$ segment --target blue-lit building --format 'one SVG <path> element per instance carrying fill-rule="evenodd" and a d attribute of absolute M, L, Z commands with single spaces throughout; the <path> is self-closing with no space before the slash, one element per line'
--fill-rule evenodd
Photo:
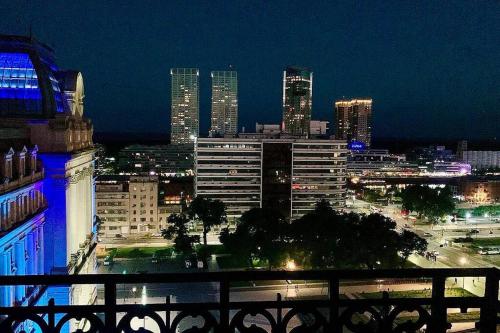
<path fill-rule="evenodd" d="M 84 91 L 82 74 L 77 71 L 60 71 L 56 64 L 53 49 L 29 37 L 0 35 L 0 152 L 3 159 L 0 163 L 1 168 L 0 197 L 1 226 L 0 233 L 0 274 L 11 275 L 38 274 L 66 274 L 93 273 L 96 264 L 95 255 L 96 236 L 94 225 L 95 216 L 94 197 L 94 151 L 92 141 L 92 123 L 83 116 L 83 103 Z M 0 291 L 0 306 L 13 306 L 35 302 L 42 303 L 52 297 L 57 304 L 87 304 L 95 300 L 95 286 L 88 286 L 51 288 L 44 290 L 37 286 L 15 287 L 3 287 Z M 17 330 L 31 332 L 37 328 L 19 326 Z M 80 323 L 71 322 L 74 331 Z"/>

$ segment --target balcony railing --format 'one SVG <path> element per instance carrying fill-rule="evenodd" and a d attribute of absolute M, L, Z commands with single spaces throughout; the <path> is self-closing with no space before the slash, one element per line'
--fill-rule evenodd
<path fill-rule="evenodd" d="M 42 168 L 30 174 L 26 175 L 25 174 L 22 178 L 18 177 L 11 179 L 7 182 L 0 183 L 0 194 L 6 193 L 13 190 L 17 189 L 40 180 L 43 179 L 44 175 L 44 169 Z"/>
<path fill-rule="evenodd" d="M 83 284 L 103 285 L 103 297 L 93 305 L 58 305 L 52 300 L 45 306 L 9 307 L 0 307 L 0 316 L 4 319 L 0 324 L 0 332 L 13 332 L 12 327 L 20 322 L 31 321 L 37 324 L 44 333 L 59 333 L 64 324 L 72 320 L 86 323 L 85 329 L 75 332 L 151 332 L 151 330 L 133 330 L 130 326 L 137 326 L 137 319 L 155 323 L 158 332 L 252 332 L 258 333 L 271 332 L 276 333 L 293 332 L 418 332 L 425 327 L 427 332 L 444 333 L 450 326 L 447 320 L 447 310 L 452 308 L 481 310 L 476 327 L 483 333 L 496 332 L 498 310 L 499 270 L 492 268 L 479 269 L 421 269 L 360 271 L 356 270 L 296 271 L 247 271 L 159 274 L 40 276 L 0 276 L 0 286 L 41 284 L 49 286 L 65 286 Z M 128 304 L 116 294 L 121 291 L 121 284 L 169 284 L 208 283 L 215 286 L 217 301 L 204 301 L 185 303 L 172 302 L 167 295 L 162 295 L 166 301 L 160 303 L 148 303 L 144 298 L 140 304 Z M 278 282 L 301 280 L 323 281 L 328 291 L 328 296 L 308 299 L 284 298 L 279 293 L 270 300 L 255 296 L 256 301 L 242 300 L 235 296 L 235 289 L 231 287 L 233 282 L 271 280 Z M 424 281 L 432 287 L 431 296 L 426 298 L 390 298 L 388 293 L 377 299 L 350 299 L 341 297 L 341 290 L 347 284 L 360 286 L 368 280 L 377 279 Z M 484 295 L 475 297 L 449 297 L 445 296 L 446 280 L 458 278 L 471 277 L 484 279 Z M 400 315 L 408 312 L 418 314 L 414 320 L 401 320 Z M 251 294 L 260 287 L 246 287 Z M 248 320 L 256 316 L 260 319 L 249 324 Z M 369 320 L 358 320 L 363 316 Z"/>

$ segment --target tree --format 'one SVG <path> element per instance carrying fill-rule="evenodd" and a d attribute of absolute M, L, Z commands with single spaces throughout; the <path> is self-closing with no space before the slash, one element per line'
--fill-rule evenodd
<path fill-rule="evenodd" d="M 207 235 L 211 230 L 213 226 L 220 225 L 227 222 L 225 207 L 224 203 L 219 200 L 213 200 L 199 196 L 198 195 L 191 203 L 188 209 L 189 216 L 193 219 L 198 218 L 202 222 L 203 228 L 203 241 L 204 245 L 207 245 Z"/>
<path fill-rule="evenodd" d="M 284 216 L 278 210 L 271 208 L 254 208 L 243 213 L 235 230 L 232 234 L 226 229 L 221 233 L 220 240 L 231 254 L 244 257 L 250 264 L 254 258 L 268 261 L 269 268 L 281 266 L 287 256 L 286 246 L 288 229 L 289 225 Z"/>
<path fill-rule="evenodd" d="M 406 229 L 404 229 L 400 236 L 400 253 L 402 260 L 402 266 L 406 262 L 408 258 L 412 253 L 416 253 L 420 255 L 424 255 L 425 251 L 427 250 L 428 242 L 413 232 Z"/>
<path fill-rule="evenodd" d="M 303 266 L 323 268 L 340 265 L 346 248 L 339 248 L 341 237 L 346 235 L 349 230 L 345 226 L 342 220 L 342 216 L 332 208 L 328 201 L 319 201 L 316 205 L 313 211 L 292 222 L 290 230 L 290 239 L 293 240 L 294 256 L 301 261 Z"/>
<path fill-rule="evenodd" d="M 295 258 L 300 257 L 304 266 L 315 268 L 333 267 L 338 268 L 392 268 L 405 263 L 410 254 L 416 251 L 421 254 L 426 250 L 427 242 L 411 232 L 407 231 L 401 234 L 396 231 L 396 223 L 391 219 L 379 214 L 372 214 L 368 215 L 352 213 L 340 213 L 332 209 L 327 201 L 322 201 L 317 204 L 314 210 L 306 214 L 292 223 L 289 237 L 294 250 L 293 254 Z"/>
<path fill-rule="evenodd" d="M 359 218 L 352 220 L 355 230 L 356 240 L 354 244 L 356 251 L 353 251 L 353 258 L 358 265 L 366 267 L 370 269 L 379 268 L 390 268 L 395 266 L 399 263 L 398 259 L 399 241 L 399 234 L 395 231 L 396 223 L 391 219 L 377 213 L 368 215 L 359 215 Z"/>
<path fill-rule="evenodd" d="M 401 191 L 402 204 L 402 208 L 407 210 L 416 212 L 420 218 L 425 217 L 430 221 L 434 223 L 441 219 L 446 215 L 453 213 L 455 206 L 451 191 L 449 187 L 432 189 L 432 188 L 425 186 L 411 186 Z"/>
<path fill-rule="evenodd" d="M 170 240 L 174 239 L 174 247 L 176 251 L 186 254 L 189 254 L 193 252 L 193 248 L 195 243 L 199 243 L 200 239 L 198 235 L 190 235 L 188 229 L 189 218 L 185 214 L 181 213 L 182 214 L 173 214 L 168 217 L 168 227 L 160 232 L 164 238 Z"/>

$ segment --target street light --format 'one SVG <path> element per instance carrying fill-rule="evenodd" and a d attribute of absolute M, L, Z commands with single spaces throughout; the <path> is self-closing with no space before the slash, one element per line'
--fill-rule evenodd
<path fill-rule="evenodd" d="M 288 260 L 286 264 L 287 271 L 288 270 L 294 270 L 296 269 L 296 265 L 294 261 L 292 260 Z"/>
<path fill-rule="evenodd" d="M 142 289 L 141 300 L 142 305 L 146 305 L 147 301 L 147 292 L 145 284 Z"/>
<path fill-rule="evenodd" d="M 460 265 L 464 266 L 465 265 L 467 264 L 467 258 L 465 257 L 461 257 L 459 260 Z M 462 289 L 465 289 L 465 276 L 463 276 L 462 279 L 463 280 L 463 284 Z"/>

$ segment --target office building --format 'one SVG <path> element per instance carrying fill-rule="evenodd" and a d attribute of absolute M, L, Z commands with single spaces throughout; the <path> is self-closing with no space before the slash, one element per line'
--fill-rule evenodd
<path fill-rule="evenodd" d="M 463 160 L 463 152 L 468 150 L 468 141 L 466 140 L 460 140 L 457 145 L 457 147 L 456 156 L 458 160 Z"/>
<path fill-rule="evenodd" d="M 283 111 L 282 130 L 284 133 L 308 137 L 309 133 L 312 108 L 312 91 L 313 73 L 309 69 L 294 67 L 287 67 L 283 74 Z"/>
<path fill-rule="evenodd" d="M 366 98 L 364 99 L 360 99 L 340 100 L 335 102 L 335 135 L 336 139 L 345 140 L 349 142 L 354 141 L 361 142 L 370 148 L 371 142 L 372 120 L 372 98 Z"/>
<path fill-rule="evenodd" d="M 478 177 L 470 176 L 470 177 L 462 177 L 458 183 L 458 189 L 459 195 L 463 196 L 463 199 L 469 202 L 477 204 L 496 204 L 500 203 L 500 177 L 496 176 L 492 177 Z"/>
<path fill-rule="evenodd" d="M 471 165 L 475 169 L 481 170 L 488 169 L 496 169 L 500 168 L 500 151 L 492 151 L 466 150 L 461 152 L 462 161 Z"/>
<path fill-rule="evenodd" d="M 237 71 L 211 71 L 212 85 L 211 121 L 211 127 L 210 132 L 211 136 L 216 136 L 235 135 L 238 130 L 238 86 Z"/>
<path fill-rule="evenodd" d="M 171 144 L 169 145 L 134 145 L 128 146 L 119 151 L 118 156 L 118 172 L 122 174 L 135 175 L 158 175 L 166 177 L 172 177 L 192 175 L 193 165 L 193 144 Z"/>
<path fill-rule="evenodd" d="M 172 213 L 176 213 L 180 212 L 180 205 L 178 202 L 174 203 L 166 203 L 164 198 L 159 198 L 159 181 L 157 176 L 131 176 L 105 175 L 98 178 L 96 182 L 96 211 L 100 221 L 99 234 L 100 240 L 127 238 L 138 238 L 148 236 L 155 236 L 159 237 L 162 229 L 166 228 L 168 216 Z"/>
<path fill-rule="evenodd" d="M 37 195 L 37 191 L 42 193 L 45 210 L 43 214 L 43 235 L 39 237 L 37 245 L 43 253 L 43 267 L 32 271 L 47 274 L 68 274 L 93 273 L 96 265 L 94 248 L 96 243 L 94 219 L 94 186 L 93 177 L 94 163 L 91 122 L 83 114 L 83 81 L 81 73 L 74 71 L 60 71 L 54 59 L 53 50 L 47 46 L 30 37 L 0 35 L 0 126 L 1 140 L 5 142 L 4 148 L 12 144 L 14 151 L 4 150 L 4 158 L 13 152 L 16 157 L 12 157 L 13 164 L 7 163 L 6 174 L 11 166 L 16 170 L 30 170 L 31 175 L 21 177 L 20 174 L 4 177 L 4 184 L 16 179 L 10 186 L 20 182 L 19 194 L 31 186 L 29 196 Z M 50 288 L 38 299 L 38 303 L 54 297 L 56 304 L 87 304 L 96 298 L 96 288 L 92 285 L 82 285 L 72 288 L 62 286 Z M 6 209 L 15 215 L 16 224 L 30 210 L 34 212 L 35 225 L 42 225 L 38 213 L 41 203 L 40 198 L 31 200 L 38 203 L 38 207 L 22 196 L 19 202 L 11 201 Z M 32 165 L 33 150 L 22 147 L 37 147 L 36 159 L 43 164 L 43 180 L 33 180 L 40 167 Z M 21 229 L 15 228 L 4 237 L 14 236 Z M 25 302 L 19 294 L 12 301 Z M 26 266 L 32 256 L 24 255 Z M 8 249 L 2 248 L 1 255 L 8 255 Z M 16 268 L 21 267 L 24 263 L 18 262 Z M 36 242 L 32 235 L 29 242 Z M 32 178 L 33 185 L 28 184 Z M 26 245 L 33 246 L 25 240 Z"/>
<path fill-rule="evenodd" d="M 176 144 L 185 144 L 194 142 L 194 137 L 198 137 L 199 133 L 199 70 L 195 68 L 172 68 L 170 72 L 171 76 L 171 143 Z"/>
<path fill-rule="evenodd" d="M 397 175 L 401 176 L 411 174 L 418 174 L 419 170 L 417 164 L 408 163 L 404 155 L 391 154 L 388 150 L 383 149 L 371 150 L 351 150 L 348 155 L 347 160 L 347 171 L 348 175 L 353 176 L 387 177 Z"/>
<path fill-rule="evenodd" d="M 329 126 L 329 122 L 327 121 L 315 120 L 311 120 L 310 123 L 310 128 L 309 132 L 311 138 L 325 138 L 328 134 Z"/>
<path fill-rule="evenodd" d="M 346 162 L 347 147 L 345 141 L 329 140 L 315 140 L 284 138 L 271 139 L 215 138 L 199 138 L 195 150 L 195 195 L 223 201 L 226 205 L 228 216 L 230 220 L 238 217 L 250 208 L 270 206 L 277 208 L 288 218 L 296 218 L 313 209 L 317 201 L 324 199 L 329 201 L 334 207 L 342 207 L 344 203 Z"/>

